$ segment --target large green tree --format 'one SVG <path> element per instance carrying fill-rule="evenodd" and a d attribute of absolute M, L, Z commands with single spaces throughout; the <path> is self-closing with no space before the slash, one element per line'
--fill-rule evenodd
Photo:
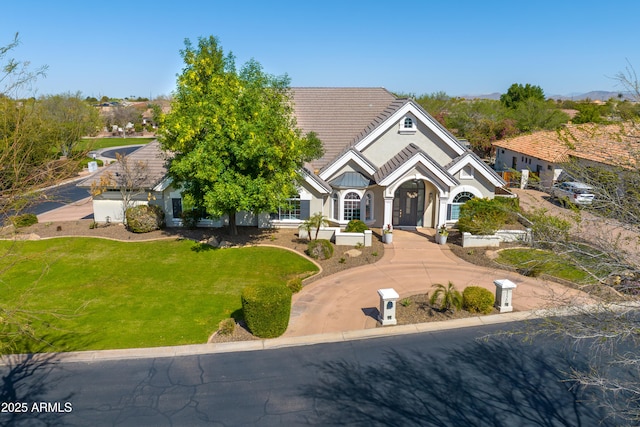
<path fill-rule="evenodd" d="M 519 103 L 529 100 L 544 101 L 545 97 L 544 92 L 540 86 L 528 84 L 524 85 L 518 83 L 514 83 L 509 88 L 506 93 L 501 95 L 500 100 L 507 108 L 516 108 Z"/>
<path fill-rule="evenodd" d="M 178 79 L 172 110 L 162 121 L 160 137 L 163 148 L 173 153 L 168 172 L 178 186 L 211 216 L 218 217 L 228 214 L 231 233 L 237 233 L 235 215 L 238 211 L 261 212 L 273 212 L 295 193 L 301 178 L 301 169 L 305 163 L 322 155 L 321 142 L 312 134 L 303 135 L 296 125 L 289 93 L 289 80 L 287 76 L 276 77 L 265 73 L 258 62 L 251 60 L 238 71 L 232 54 L 225 55 L 216 38 L 211 36 L 199 39 L 196 47 L 187 39 L 181 54 L 185 65 Z"/>

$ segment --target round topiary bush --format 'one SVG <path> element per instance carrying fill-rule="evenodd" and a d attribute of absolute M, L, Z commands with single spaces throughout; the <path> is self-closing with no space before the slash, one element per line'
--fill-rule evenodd
<path fill-rule="evenodd" d="M 494 296 L 490 290 L 477 286 L 470 286 L 465 288 L 462 295 L 463 299 L 463 309 L 472 313 L 478 313 L 487 314 L 492 311 L 494 302 Z"/>
<path fill-rule="evenodd" d="M 134 233 L 144 233 L 160 229 L 164 226 L 164 212 L 161 207 L 154 205 L 139 205 L 126 209 L 126 218 L 127 228 Z"/>
<path fill-rule="evenodd" d="M 333 247 L 330 241 L 325 239 L 320 239 L 316 240 L 313 240 L 308 243 L 307 254 L 314 259 L 318 259 L 322 260 L 331 258 L 333 254 Z"/>
<path fill-rule="evenodd" d="M 244 288 L 241 296 L 244 319 L 249 330 L 254 335 L 261 338 L 272 338 L 277 337 L 283 334 L 287 328 L 290 314 L 292 292 L 285 286 L 281 285 L 261 286 L 255 285 Z"/>
<path fill-rule="evenodd" d="M 365 223 L 360 220 L 356 219 L 349 221 L 345 229 L 345 232 L 349 232 L 362 233 L 366 230 L 369 230 L 369 228 Z"/>

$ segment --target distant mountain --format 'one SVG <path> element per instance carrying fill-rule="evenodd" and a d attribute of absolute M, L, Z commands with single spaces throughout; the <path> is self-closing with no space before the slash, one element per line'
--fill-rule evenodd
<path fill-rule="evenodd" d="M 548 95 L 547 98 L 557 100 L 573 100 L 577 101 L 586 99 L 606 101 L 611 98 L 617 98 L 620 92 L 604 91 L 592 91 L 585 93 L 575 93 L 567 95 Z M 492 94 L 476 95 L 462 95 L 461 98 L 470 99 L 484 99 L 499 100 L 501 95 L 500 93 L 490 93 Z M 625 93 L 625 99 L 633 100 L 629 93 Z"/>

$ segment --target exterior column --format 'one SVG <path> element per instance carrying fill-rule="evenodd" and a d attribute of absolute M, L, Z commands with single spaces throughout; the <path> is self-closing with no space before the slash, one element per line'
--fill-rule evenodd
<path fill-rule="evenodd" d="M 439 206 L 438 212 L 437 223 L 435 228 L 437 229 L 440 225 L 446 224 L 447 220 L 447 210 L 448 198 L 444 198 L 440 197 L 438 199 L 438 208 Z"/>
<path fill-rule="evenodd" d="M 392 224 L 393 212 L 393 202 L 394 198 L 392 197 L 386 197 L 385 195 L 384 202 L 384 214 L 383 218 L 384 220 L 382 226 L 383 227 L 387 225 L 388 224 Z"/>

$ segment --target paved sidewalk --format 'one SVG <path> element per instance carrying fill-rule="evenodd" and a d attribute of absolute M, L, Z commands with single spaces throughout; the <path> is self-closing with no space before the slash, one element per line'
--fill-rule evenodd
<path fill-rule="evenodd" d="M 446 246 L 435 244 L 433 238 L 435 230 L 413 231 L 394 230 L 393 244 L 385 246 L 385 255 L 380 261 L 374 264 L 345 271 L 319 280 L 303 288 L 301 292 L 294 295 L 290 323 L 283 337 L 294 337 L 376 328 L 379 300 L 377 290 L 383 288 L 394 288 L 401 298 L 415 294 L 427 293 L 435 283 L 447 284 L 450 280 L 460 290 L 469 285 L 478 285 L 495 292 L 494 279 L 508 279 L 518 285 L 513 294 L 513 306 L 516 311 L 523 311 L 561 306 L 571 303 L 584 304 L 589 302 L 582 293 L 555 283 L 535 278 L 528 278 L 512 272 L 481 267 L 466 262 L 454 256 Z"/>
<path fill-rule="evenodd" d="M 93 214 L 93 206 L 91 197 L 86 198 L 46 212 L 37 216 L 40 223 L 64 221 L 75 221 L 89 216 Z"/>

